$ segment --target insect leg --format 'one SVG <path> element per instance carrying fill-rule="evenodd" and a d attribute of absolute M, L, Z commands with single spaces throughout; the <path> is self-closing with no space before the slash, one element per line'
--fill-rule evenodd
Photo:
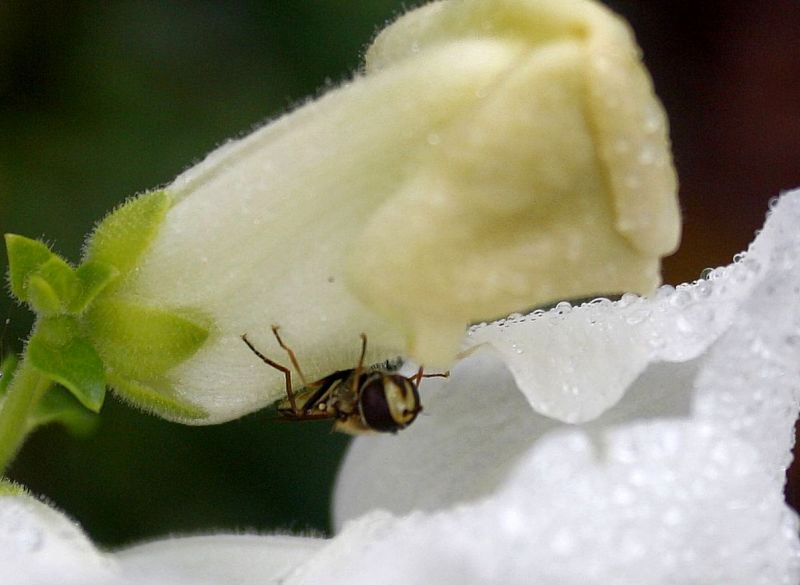
<path fill-rule="evenodd" d="M 360 378 L 363 367 L 366 350 L 367 343 L 367 339 L 366 334 L 362 332 L 360 335 L 362 343 L 361 352 L 358 363 L 355 369 L 353 377 L 352 386 L 352 390 L 354 395 L 358 396 L 358 386 L 360 382 Z"/>
<path fill-rule="evenodd" d="M 280 326 L 273 325 L 272 328 L 273 333 L 278 343 L 287 353 L 289 357 L 292 364 L 300 377 L 302 382 L 304 386 L 308 386 L 308 382 L 305 377 L 299 365 L 299 363 L 293 350 L 288 347 L 282 340 L 278 332 Z"/>
<path fill-rule="evenodd" d="M 256 349 L 251 342 L 247 338 L 245 333 L 241 338 L 253 353 L 259 357 L 263 362 L 280 371 L 284 374 L 285 380 L 286 393 L 293 412 L 298 413 L 295 397 L 292 389 L 291 376 L 291 371 L 284 366 L 268 358 Z"/>

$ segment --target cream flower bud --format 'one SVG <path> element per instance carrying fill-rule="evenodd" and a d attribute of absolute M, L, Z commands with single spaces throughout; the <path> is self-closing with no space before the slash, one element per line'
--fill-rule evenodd
<path fill-rule="evenodd" d="M 477 37 L 504 48 L 508 59 L 501 74 L 477 92 L 467 115 L 449 117 L 446 124 L 430 130 L 421 159 L 369 222 L 360 237 L 350 266 L 357 294 L 382 314 L 399 315 L 412 337 L 412 352 L 424 359 L 447 356 L 443 332 L 457 334 L 462 324 L 561 299 L 613 291 L 649 292 L 659 281 L 659 258 L 677 247 L 680 226 L 675 196 L 676 186 L 663 114 L 628 27 L 602 7 L 583 1 L 505 1 L 442 2 L 411 13 L 380 34 L 367 56 L 368 71 L 378 73 L 411 63 L 421 64 L 438 53 L 469 47 Z M 388 225 L 404 225 L 402 246 Z"/>
<path fill-rule="evenodd" d="M 650 292 L 659 282 L 659 258 L 677 247 L 679 220 L 665 118 L 628 27 L 601 5 L 584 0 L 470 0 L 438 2 L 409 13 L 381 33 L 368 52 L 365 71 L 350 82 L 243 138 L 225 145 L 164 189 L 173 202 L 149 248 L 136 269 L 114 294 L 211 318 L 208 340 L 192 357 L 160 376 L 158 386 L 173 399 L 199 406 L 209 414 L 196 422 L 215 423 L 255 410 L 283 396 L 284 376 L 260 362 L 239 339 L 244 333 L 265 356 L 289 364 L 269 328 L 278 325 L 287 344 L 295 350 L 308 381 L 356 365 L 360 333 L 367 333 L 370 364 L 401 353 L 429 366 L 446 366 L 456 356 L 466 325 L 562 298 L 618 291 Z"/>

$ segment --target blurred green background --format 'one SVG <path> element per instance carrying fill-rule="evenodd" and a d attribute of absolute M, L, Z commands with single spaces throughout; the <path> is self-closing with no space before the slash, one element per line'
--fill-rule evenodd
<path fill-rule="evenodd" d="M 242 134 L 346 77 L 359 66 L 361 53 L 379 28 L 414 3 L 386 0 L 233 1 L 229 2 L 106 1 L 43 2 L 0 0 L 0 230 L 44 238 L 69 259 L 77 261 L 83 237 L 97 220 L 125 197 L 166 183 L 226 139 Z M 746 246 L 763 220 L 769 198 L 800 183 L 800 49 L 795 36 L 800 27 L 800 6 L 793 0 L 756 3 L 745 1 L 619 1 L 608 3 L 630 19 L 670 117 L 685 220 L 684 242 L 680 252 L 665 263 L 665 280 L 675 283 L 695 278 L 704 267 L 723 264 Z M 100 544 L 115 545 L 167 533 L 246 529 L 327 532 L 331 486 L 348 438 L 330 434 L 328 425 L 275 424 L 268 410 L 218 427 L 185 427 L 164 422 L 108 400 L 97 432 L 88 440 L 74 439 L 56 427 L 41 430 L 29 441 L 10 474 L 73 515 Z M 0 314 L 11 319 L 3 340 L 7 351 L 18 351 L 32 323 L 29 314 L 3 297 Z"/>

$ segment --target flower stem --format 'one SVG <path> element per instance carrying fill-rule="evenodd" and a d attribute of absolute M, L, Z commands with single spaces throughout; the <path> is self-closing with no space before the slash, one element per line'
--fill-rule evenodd
<path fill-rule="evenodd" d="M 47 390 L 52 385 L 52 381 L 39 373 L 28 364 L 28 360 L 23 359 L 15 374 L 4 399 L 0 405 L 0 474 L 10 464 L 21 446 L 25 437 L 32 428 L 28 423 L 34 408 Z"/>

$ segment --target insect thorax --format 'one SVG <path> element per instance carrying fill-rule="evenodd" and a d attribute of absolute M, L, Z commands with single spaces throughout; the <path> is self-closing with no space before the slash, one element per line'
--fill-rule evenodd
<path fill-rule="evenodd" d="M 333 418 L 339 415 L 348 415 L 357 412 L 357 385 L 354 390 L 355 370 L 342 370 L 334 373 L 295 392 L 295 405 L 298 412 L 304 415 L 315 415 L 319 418 Z M 288 398 L 279 403 L 277 409 L 285 418 L 299 418 L 298 413 L 293 410 L 291 402 Z"/>

